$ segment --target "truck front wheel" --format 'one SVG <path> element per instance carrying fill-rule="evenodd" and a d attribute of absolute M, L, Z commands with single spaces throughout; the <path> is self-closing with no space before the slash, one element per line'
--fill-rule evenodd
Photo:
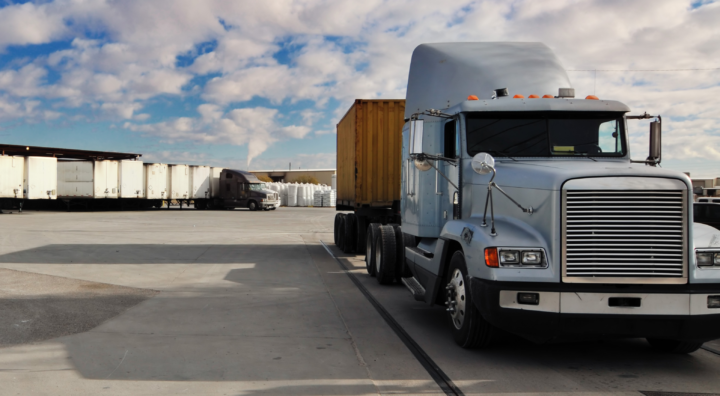
<path fill-rule="evenodd" d="M 251 211 L 256 211 L 258 208 L 258 206 L 256 202 L 254 201 L 250 201 L 248 204 L 248 209 Z"/>
<path fill-rule="evenodd" d="M 651 347 L 659 351 L 664 352 L 680 354 L 686 354 L 694 352 L 698 350 L 703 344 L 702 342 L 691 342 L 676 340 L 659 339 L 651 338 L 646 338 Z"/>
<path fill-rule="evenodd" d="M 446 306 L 454 340 L 460 346 L 464 348 L 485 348 L 493 344 L 497 329 L 482 318 L 473 301 L 469 288 L 466 284 L 467 274 L 468 274 L 463 252 L 458 251 L 452 256 L 446 278 Z"/>

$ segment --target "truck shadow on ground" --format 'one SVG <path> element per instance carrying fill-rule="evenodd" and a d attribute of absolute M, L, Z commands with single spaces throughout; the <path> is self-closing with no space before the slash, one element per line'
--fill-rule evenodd
<path fill-rule="evenodd" d="M 275 245 L 249 245 L 173 244 L 54 244 L 0 255 L 0 264 L 163 264 L 209 263 L 226 264 L 253 262 L 279 256 L 287 255 L 303 246 L 297 244 Z"/>

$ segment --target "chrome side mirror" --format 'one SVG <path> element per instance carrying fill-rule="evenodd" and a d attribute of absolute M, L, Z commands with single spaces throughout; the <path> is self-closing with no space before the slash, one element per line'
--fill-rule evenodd
<path fill-rule="evenodd" d="M 654 161 L 654 162 L 659 164 L 661 160 L 661 120 L 650 122 L 649 156 L 648 160 Z"/>
<path fill-rule="evenodd" d="M 475 155 L 472 160 L 471 165 L 473 170 L 480 175 L 484 175 L 490 173 L 494 168 L 495 161 L 493 156 L 484 152 L 482 152 Z"/>
<path fill-rule="evenodd" d="M 410 155 L 421 154 L 423 153 L 423 135 L 424 127 L 423 120 L 410 120 L 410 129 L 409 152 Z"/>

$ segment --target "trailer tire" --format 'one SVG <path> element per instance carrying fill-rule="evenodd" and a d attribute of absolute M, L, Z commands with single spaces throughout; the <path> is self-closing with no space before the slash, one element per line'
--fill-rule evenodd
<path fill-rule="evenodd" d="M 468 274 L 463 251 L 456 251 L 452 256 L 445 280 L 446 287 L 444 289 L 447 294 L 446 305 L 450 308 L 454 305 L 455 312 L 448 311 L 447 316 L 455 342 L 463 348 L 487 348 L 493 344 L 499 331 L 483 318 L 476 306 L 469 289 L 465 283 Z"/>
<path fill-rule="evenodd" d="M 694 352 L 698 350 L 703 344 L 702 342 L 694 342 L 675 340 L 648 338 L 647 337 L 647 341 L 652 348 L 662 352 L 678 354 L 686 354 Z"/>
<path fill-rule="evenodd" d="M 375 256 L 376 270 L 376 277 L 379 284 L 384 285 L 391 284 L 395 281 L 396 265 L 396 257 L 397 251 L 395 231 L 393 226 L 388 225 L 379 227 L 379 232 L 376 238 L 376 252 Z"/>
<path fill-rule="evenodd" d="M 369 275 L 373 277 L 376 276 L 376 268 L 375 257 L 377 245 L 376 246 L 377 235 L 379 235 L 379 227 L 382 225 L 379 223 L 370 223 L 367 228 L 366 233 L 366 253 L 365 257 L 366 269 Z"/>
<path fill-rule="evenodd" d="M 338 240 L 339 225 L 340 219 L 342 215 L 341 213 L 337 213 L 335 217 L 334 224 L 334 244 L 337 245 L 338 245 Z"/>
<path fill-rule="evenodd" d="M 345 235 L 345 221 L 346 215 L 344 214 L 340 214 L 340 218 L 338 224 L 338 239 L 336 245 L 342 251 L 344 251 Z"/>
<path fill-rule="evenodd" d="M 345 233 L 344 237 L 345 239 L 343 247 L 343 253 L 355 253 L 356 235 L 356 225 L 357 217 L 354 213 L 350 213 L 345 216 Z"/>

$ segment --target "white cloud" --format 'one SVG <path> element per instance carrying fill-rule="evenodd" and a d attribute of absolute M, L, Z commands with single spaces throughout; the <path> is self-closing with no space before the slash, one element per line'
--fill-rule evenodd
<path fill-rule="evenodd" d="M 248 2 L 169 0 L 108 2 L 104 1 L 58 0 L 34 4 L 10 5 L 0 8 L 0 48 L 73 39 L 71 48 L 6 66 L 0 73 L 0 118 L 37 118 L 48 100 L 55 100 L 53 111 L 88 105 L 120 119 L 142 121 L 150 118 L 147 102 L 159 98 L 197 96 L 207 102 L 196 108 L 201 117 L 178 117 L 147 125 L 128 123 L 126 127 L 167 140 L 248 145 L 253 159 L 278 140 L 303 138 L 314 128 L 317 135 L 334 133 L 332 126 L 315 124 L 328 116 L 338 120 L 355 98 L 404 98 L 410 56 L 416 45 L 425 42 L 462 41 L 542 41 L 550 46 L 568 69 L 686 69 L 717 68 L 720 57 L 720 4 L 705 2 L 693 10 L 690 0 L 640 0 L 629 2 L 598 0 L 556 0 L 539 2 L 527 0 L 448 1 L 414 0 L 381 1 L 287 0 Z M 720 84 L 720 71 L 688 72 L 597 72 L 569 72 L 579 97 L 590 93 L 623 101 L 639 112 L 661 113 L 664 117 L 666 158 L 673 161 L 688 158 L 717 158 L 713 148 L 719 134 L 720 114 L 714 103 Z M 288 104 L 309 103 L 300 113 L 302 126 L 285 126 L 279 119 Z M 636 157 L 645 156 L 647 132 L 633 127 L 632 149 Z M 259 107 L 236 109 L 259 97 L 278 109 Z M 190 65 L 177 63 L 177 56 L 198 56 Z M 192 78 L 212 73 L 206 84 Z M 41 100 L 29 112 L 24 103 Z M 329 108 L 327 103 L 340 103 L 339 108 Z"/>

